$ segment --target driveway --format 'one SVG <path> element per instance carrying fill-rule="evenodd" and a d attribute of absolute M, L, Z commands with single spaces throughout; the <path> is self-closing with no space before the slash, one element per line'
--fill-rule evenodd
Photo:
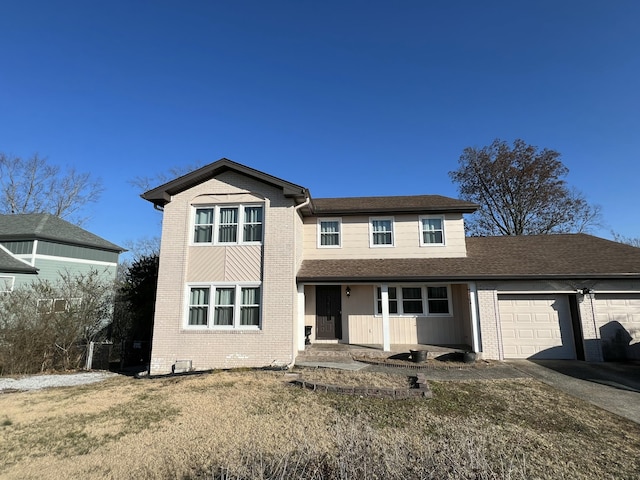
<path fill-rule="evenodd" d="M 518 370 L 528 374 L 557 389 L 640 424 L 640 363 L 590 363 L 578 361 L 558 360 L 512 360 L 506 362 Z"/>

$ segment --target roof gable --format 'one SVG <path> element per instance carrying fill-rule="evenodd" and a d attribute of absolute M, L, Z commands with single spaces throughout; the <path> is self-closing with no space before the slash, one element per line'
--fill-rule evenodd
<path fill-rule="evenodd" d="M 142 198 L 151 202 L 155 205 L 161 207 L 170 202 L 172 196 L 189 189 L 210 179 L 215 177 L 224 172 L 231 170 L 258 180 L 265 183 L 276 187 L 282 189 L 285 196 L 299 198 L 301 202 L 309 196 L 309 194 L 306 188 L 232 161 L 225 158 L 219 160 L 148 191 L 141 195 Z"/>
<path fill-rule="evenodd" d="M 125 249 L 81 228 L 53 215 L 46 213 L 0 215 L 0 241 L 32 240 L 39 239 L 106 250 L 120 253 L 126 250 Z"/>

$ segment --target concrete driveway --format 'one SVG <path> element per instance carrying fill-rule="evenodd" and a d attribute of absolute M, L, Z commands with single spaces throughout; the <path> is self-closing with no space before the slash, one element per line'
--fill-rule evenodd
<path fill-rule="evenodd" d="M 555 388 L 640 424 L 640 363 L 590 363 L 578 361 L 558 360 L 512 360 L 507 363 L 522 372 L 526 373 Z"/>

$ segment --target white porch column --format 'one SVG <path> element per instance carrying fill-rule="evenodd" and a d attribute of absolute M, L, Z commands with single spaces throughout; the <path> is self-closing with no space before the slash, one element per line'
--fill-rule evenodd
<path fill-rule="evenodd" d="M 389 313 L 389 304 L 388 289 L 388 285 L 384 284 L 381 287 L 382 320 L 383 340 L 383 351 L 391 351 L 390 342 L 390 336 Z"/>
<path fill-rule="evenodd" d="M 297 348 L 298 351 L 302 351 L 305 350 L 305 295 L 304 290 L 305 286 L 303 284 L 299 284 L 297 290 Z"/>
<path fill-rule="evenodd" d="M 480 352 L 479 327 L 478 304 L 477 297 L 477 287 L 475 282 L 469 282 L 469 292 L 471 317 L 472 337 L 472 348 L 473 352 Z"/>

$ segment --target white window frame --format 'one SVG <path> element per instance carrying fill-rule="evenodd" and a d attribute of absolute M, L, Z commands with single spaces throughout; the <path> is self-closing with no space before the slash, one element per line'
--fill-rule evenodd
<path fill-rule="evenodd" d="M 388 217 L 369 217 L 369 240 L 370 248 L 393 248 L 395 245 L 395 219 L 392 215 L 391 217 L 387 216 Z M 391 244 L 374 244 L 374 234 L 379 232 L 374 231 L 373 224 L 374 221 L 390 221 L 391 227 Z"/>
<path fill-rule="evenodd" d="M 213 282 L 211 283 L 190 283 L 186 285 L 185 294 L 185 309 L 183 325 L 185 329 L 192 330 L 246 330 L 257 331 L 262 329 L 263 291 L 261 282 L 242 282 L 238 283 L 226 282 Z M 216 289 L 223 289 L 234 288 L 233 321 L 232 325 L 213 325 L 216 304 L 215 303 Z M 189 325 L 191 290 L 195 288 L 209 288 L 209 302 L 207 305 L 207 312 L 206 325 Z M 258 305 L 258 325 L 240 325 L 242 307 L 254 307 Z M 259 304 L 242 305 L 242 289 L 259 288 Z"/>
<path fill-rule="evenodd" d="M 397 309 L 397 313 L 389 313 L 389 317 L 453 317 L 453 305 L 451 293 L 451 284 L 389 284 L 388 289 L 395 288 L 396 294 Z M 447 287 L 448 313 L 430 313 L 429 308 L 428 287 Z M 403 288 L 421 288 L 422 313 L 404 313 L 404 309 L 402 291 Z M 378 288 L 381 288 L 381 285 L 374 285 L 373 289 L 374 307 L 374 316 L 379 317 L 383 314 L 378 308 Z"/>
<path fill-rule="evenodd" d="M 248 245 L 262 245 L 264 238 L 265 212 L 265 205 L 261 203 L 242 203 L 240 204 L 218 204 L 212 205 L 208 204 L 196 205 L 192 205 L 191 219 L 190 223 L 189 244 L 192 246 L 213 246 Z M 245 211 L 246 207 L 259 207 L 262 209 L 261 238 L 259 241 L 244 241 Z M 236 238 L 236 242 L 223 242 L 219 241 L 220 218 L 220 210 L 226 208 L 237 208 Z M 212 238 L 211 242 L 195 242 L 196 212 L 199 209 L 213 209 L 213 224 L 204 224 L 207 225 L 212 225 Z M 249 225 L 257 225 L 257 223 L 246 222 Z"/>
<path fill-rule="evenodd" d="M 12 292 L 14 288 L 15 282 L 15 277 L 13 276 L 3 275 L 1 276 L 0 277 L 0 293 L 5 293 Z"/>
<path fill-rule="evenodd" d="M 446 245 L 445 224 L 445 217 L 441 215 L 424 215 L 419 217 L 419 241 L 421 247 L 442 247 Z M 424 234 L 425 232 L 423 224 L 423 220 L 431 220 L 433 219 L 437 219 L 441 221 L 441 229 L 435 231 L 441 231 L 442 235 L 442 243 L 430 243 L 424 242 Z"/>
<path fill-rule="evenodd" d="M 332 218 L 318 218 L 317 223 L 317 248 L 342 248 L 342 219 L 339 217 L 334 217 Z M 321 230 L 322 224 L 322 223 L 326 222 L 337 222 L 338 226 L 338 233 L 337 231 L 338 239 L 338 245 L 322 245 L 321 240 L 323 234 Z"/>

